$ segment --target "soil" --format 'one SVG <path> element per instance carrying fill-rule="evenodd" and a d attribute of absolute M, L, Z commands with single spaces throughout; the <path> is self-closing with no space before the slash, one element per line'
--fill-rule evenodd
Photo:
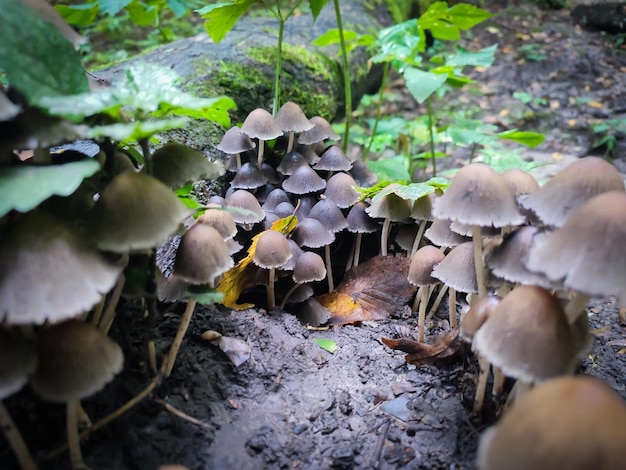
<path fill-rule="evenodd" d="M 473 469 L 480 432 L 495 421 L 494 405 L 489 401 L 482 417 L 472 416 L 471 407 L 478 364 L 467 348 L 446 364 L 416 367 L 405 362 L 404 355 L 383 345 L 380 338 L 415 335 L 417 319 L 400 312 L 385 321 L 311 331 L 292 314 L 277 310 L 252 309 L 236 312 L 218 306 L 198 307 L 172 375 L 134 408 L 91 435 L 82 445 L 87 465 L 97 469 L 153 469 L 166 464 L 180 464 L 192 469 L 308 469 L 347 468 Z M 484 93 L 468 97 L 483 108 L 485 120 L 501 120 L 503 126 L 549 131 L 547 141 L 528 157 L 560 162 L 588 154 L 594 137 L 588 127 L 595 120 L 618 118 L 626 109 L 626 91 L 620 78 L 626 69 L 626 50 L 615 46 L 612 37 L 574 27 L 565 11 L 542 11 L 533 6 L 502 7 L 488 1 L 487 9 L 499 15 L 475 32 L 470 48 L 499 43 L 497 64 L 476 76 Z M 137 301 L 127 301 L 120 306 L 113 333 L 126 350 L 126 368 L 105 390 L 84 402 L 86 413 L 95 421 L 113 411 L 146 387 L 152 379 L 143 351 L 146 325 Z M 594 299 L 589 308 L 589 317 L 595 336 L 591 353 L 582 359 L 577 372 L 602 377 L 626 401 L 626 328 L 620 324 L 614 299 Z M 64 441 L 64 407 L 42 403 L 26 389 L 5 401 L 31 448 L 40 459 Z M 245 342 L 250 348 L 249 360 L 236 367 L 219 348 L 200 337 L 208 329 Z M 161 312 L 155 332 L 157 351 L 167 350 L 178 326 L 181 308 Z M 547 99 L 547 107 L 511 118 L 516 105 L 511 93 L 522 90 Z M 15 461 L 4 440 L 0 440 L 0 468 L 15 468 Z M 66 454 L 40 462 L 43 469 L 69 468 Z M 539 61 L 520 56 L 520 45 L 533 43 L 533 52 L 544 54 L 548 59 Z M 338 349 L 332 354 L 313 342 L 318 338 L 334 340 Z M 442 313 L 431 322 L 432 332 L 448 328 Z M 622 171 L 626 170 L 626 153 L 614 162 Z M 414 107 L 397 110 L 415 114 Z"/>

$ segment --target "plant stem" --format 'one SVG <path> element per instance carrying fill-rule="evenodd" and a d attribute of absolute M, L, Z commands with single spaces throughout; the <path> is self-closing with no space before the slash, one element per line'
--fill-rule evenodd
<path fill-rule="evenodd" d="M 382 106 L 384 94 L 384 91 L 386 87 L 386 82 L 388 77 L 388 73 L 390 68 L 390 62 L 386 62 L 384 66 L 383 74 L 380 87 L 375 120 L 374 125 L 372 129 L 372 133 L 365 152 L 364 156 L 367 157 L 373 144 L 374 139 L 376 135 L 378 125 L 381 117 L 382 111 Z"/>
<path fill-rule="evenodd" d="M 434 137 L 433 122 L 432 109 L 431 104 L 431 100 L 430 96 L 426 99 L 428 119 L 429 135 L 430 147 L 432 167 L 433 171 L 433 177 L 437 176 L 436 166 L 435 147 Z"/>
<path fill-rule="evenodd" d="M 147 138 L 143 138 L 138 140 L 138 144 L 139 143 L 143 153 L 145 170 L 147 174 L 152 175 L 152 168 L 151 153 L 149 147 L 149 142 Z"/>
<path fill-rule="evenodd" d="M 339 0 L 334 0 L 335 13 L 339 35 L 343 67 L 344 92 L 345 98 L 345 127 L 343 141 L 343 150 L 346 154 L 348 150 L 349 137 L 352 120 L 352 103 L 351 84 L 349 67 L 348 54 L 346 47 L 342 22 Z"/>

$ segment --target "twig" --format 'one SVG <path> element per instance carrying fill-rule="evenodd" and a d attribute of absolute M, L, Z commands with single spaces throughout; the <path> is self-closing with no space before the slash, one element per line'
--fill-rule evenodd
<path fill-rule="evenodd" d="M 199 420 L 187 414 L 176 408 L 172 405 L 155 396 L 154 401 L 164 406 L 167 411 L 183 419 L 204 429 L 211 430 L 213 429 L 209 424 Z"/>
<path fill-rule="evenodd" d="M 391 421 L 387 419 L 387 422 L 382 425 L 382 430 L 379 436 L 377 444 L 375 449 L 374 456 L 374 468 L 380 468 L 381 464 L 381 460 L 382 454 L 383 449 L 386 438 L 391 425 Z"/>

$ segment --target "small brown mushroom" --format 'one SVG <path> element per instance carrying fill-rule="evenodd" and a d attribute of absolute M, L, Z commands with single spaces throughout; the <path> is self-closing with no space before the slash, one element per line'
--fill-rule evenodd
<path fill-rule="evenodd" d="M 282 266 L 293 256 L 287 239 L 282 233 L 272 230 L 267 230 L 261 234 L 257 242 L 253 260 L 254 264 L 264 269 L 269 269 L 269 275 L 267 289 L 267 301 L 269 310 L 275 308 L 275 293 L 274 289 L 275 275 L 275 269 Z"/>
<path fill-rule="evenodd" d="M 241 127 L 241 132 L 252 138 L 258 139 L 258 149 L 257 166 L 261 166 L 263 160 L 265 148 L 264 142 L 281 136 L 283 132 L 276 122 L 273 116 L 268 112 L 261 108 L 257 108 L 248 115 Z"/>
<path fill-rule="evenodd" d="M 412 309 L 415 313 L 419 304 L 418 325 L 418 341 L 423 342 L 424 337 L 426 310 L 430 294 L 429 289 L 431 285 L 438 284 L 440 280 L 432 277 L 433 269 L 446 257 L 441 250 L 431 245 L 427 245 L 417 250 L 411 258 L 408 275 L 408 282 L 419 287 Z"/>
<path fill-rule="evenodd" d="M 282 130 L 288 134 L 288 144 L 286 154 L 292 151 L 294 144 L 294 139 L 295 133 L 299 133 L 310 130 L 314 127 L 314 124 L 309 121 L 300 107 L 296 103 L 289 101 L 282 105 L 276 114 L 275 119 L 276 123 Z"/>

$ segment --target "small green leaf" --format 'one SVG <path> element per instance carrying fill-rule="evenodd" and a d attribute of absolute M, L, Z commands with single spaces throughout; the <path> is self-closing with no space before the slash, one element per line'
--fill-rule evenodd
<path fill-rule="evenodd" d="M 99 10 L 97 2 L 90 3 L 79 5 L 55 5 L 55 8 L 68 23 L 72 25 L 86 26 L 91 24 L 95 19 Z"/>
<path fill-rule="evenodd" d="M 209 288 L 205 286 L 199 285 L 201 286 L 189 286 L 183 295 L 183 300 L 195 299 L 198 304 L 205 305 L 211 305 L 217 303 L 221 303 L 223 300 L 223 294 L 219 292 L 215 289 Z"/>
<path fill-rule="evenodd" d="M 114 16 L 118 13 L 124 8 L 131 3 L 131 0 L 98 0 L 99 7 L 101 11 L 109 15 L 110 16 Z"/>
<path fill-rule="evenodd" d="M 446 59 L 446 64 L 450 66 L 477 66 L 488 67 L 492 65 L 495 59 L 495 52 L 497 48 L 497 44 L 473 52 L 468 50 L 460 46 L 456 46 L 456 54 Z"/>
<path fill-rule="evenodd" d="M 209 5 L 196 11 L 206 20 L 205 24 L 205 28 L 210 37 L 218 44 L 234 26 L 237 21 L 250 7 L 257 0 L 236 0 L 233 2 L 218 3 L 213 5 Z"/>
<path fill-rule="evenodd" d="M 375 173 L 379 180 L 384 181 L 407 181 L 411 179 L 408 169 L 408 163 L 406 157 L 399 155 L 394 157 L 381 159 L 376 161 L 368 161 L 367 164 L 370 169 Z"/>
<path fill-rule="evenodd" d="M 86 132 L 85 137 L 89 138 L 108 137 L 114 140 L 120 141 L 131 140 L 137 140 L 150 137 L 157 133 L 184 127 L 189 122 L 186 117 L 172 119 L 140 122 L 122 123 L 92 127 Z"/>
<path fill-rule="evenodd" d="M 470 4 L 464 3 L 460 3 L 452 6 L 447 13 L 447 18 L 462 30 L 467 30 L 484 21 L 492 17 L 492 14 L 485 10 Z"/>
<path fill-rule="evenodd" d="M 167 4 L 172 11 L 173 11 L 177 18 L 183 17 L 189 10 L 189 5 L 187 0 L 167 0 Z"/>
<path fill-rule="evenodd" d="M 522 131 L 518 131 L 514 129 L 499 133 L 497 135 L 500 139 L 511 140 L 531 148 L 534 148 L 543 143 L 545 139 L 545 135 L 539 133 Z"/>
<path fill-rule="evenodd" d="M 431 185 L 421 182 L 423 183 L 412 183 L 405 185 L 400 185 L 392 187 L 391 191 L 401 198 L 407 200 L 414 201 L 423 197 L 435 191 L 435 188 Z M 378 194 L 382 194 L 382 192 Z"/>
<path fill-rule="evenodd" d="M 417 102 L 421 104 L 446 82 L 448 76 L 445 74 L 440 74 L 423 71 L 413 67 L 410 67 L 404 70 L 404 76 L 408 90 Z"/>
<path fill-rule="evenodd" d="M 68 196 L 74 192 L 85 178 L 91 176 L 101 168 L 97 160 L 88 159 L 61 165 L 42 166 L 26 165 L 20 165 L 0 168 L 0 218 L 13 209 L 22 212 L 28 212 L 53 195 Z"/>
<path fill-rule="evenodd" d="M 452 41 L 461 39 L 460 32 L 459 28 L 457 26 L 444 21 L 434 20 L 429 22 L 427 26 L 421 25 L 421 26 L 430 30 L 434 38 L 441 40 L 450 40 Z"/>
<path fill-rule="evenodd" d="M 126 8 L 130 16 L 132 22 L 141 27 L 157 27 L 159 23 L 159 11 L 156 7 L 137 0 L 133 0 Z"/>
<path fill-rule="evenodd" d="M 328 2 L 328 0 L 309 0 L 309 3 L 314 22 L 316 21 L 320 13 L 323 8 Z"/>
<path fill-rule="evenodd" d="M 377 44 L 381 51 L 372 58 L 373 63 L 397 61 L 414 65 L 419 64 L 421 60 L 418 53 L 424 49 L 423 42 L 417 20 L 413 19 L 384 29 L 379 32 Z"/>
<path fill-rule="evenodd" d="M 337 349 L 338 347 L 335 341 L 327 339 L 319 338 L 314 338 L 313 341 L 321 348 L 331 353 L 334 353 Z"/>

